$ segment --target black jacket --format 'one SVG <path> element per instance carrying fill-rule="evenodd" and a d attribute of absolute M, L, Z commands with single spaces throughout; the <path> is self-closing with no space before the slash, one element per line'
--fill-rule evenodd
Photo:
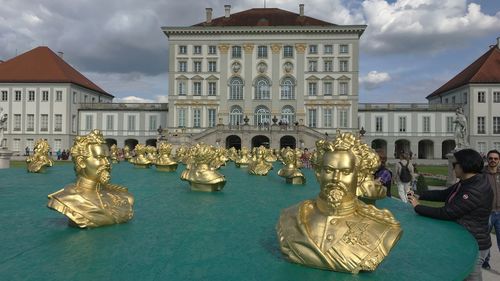
<path fill-rule="evenodd" d="M 444 206 L 439 208 L 417 205 L 414 210 L 421 215 L 438 219 L 447 220 L 454 220 L 466 228 L 476 239 L 480 250 L 485 250 L 491 247 L 491 239 L 488 230 L 489 217 L 492 207 L 493 192 L 489 183 L 484 174 L 478 174 L 470 178 L 462 181 L 444 190 L 427 191 L 420 196 L 420 200 L 437 201 L 445 202 Z"/>

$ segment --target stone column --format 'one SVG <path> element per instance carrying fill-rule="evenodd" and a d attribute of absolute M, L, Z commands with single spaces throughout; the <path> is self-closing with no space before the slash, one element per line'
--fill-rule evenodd
<path fill-rule="evenodd" d="M 276 115 L 280 119 L 281 112 L 280 101 L 280 72 L 281 68 L 280 61 L 280 55 L 282 47 L 282 44 L 271 44 L 272 58 L 272 69 L 271 80 L 273 83 L 271 89 L 272 96 L 271 111 L 271 118 Z"/>
<path fill-rule="evenodd" d="M 228 63 L 228 52 L 230 47 L 229 44 L 219 44 L 218 47 L 220 55 L 220 63 L 219 68 L 220 70 L 219 89 L 218 97 L 220 102 L 219 105 L 218 112 L 216 120 L 222 119 L 223 124 L 229 124 L 229 108 L 227 107 L 228 75 L 228 70 L 230 67 Z"/>
<path fill-rule="evenodd" d="M 296 54 L 296 63 L 295 70 L 297 82 L 296 89 L 296 99 L 297 103 L 296 112 L 296 120 L 298 121 L 302 119 L 304 124 L 306 121 L 306 115 L 304 103 L 305 89 L 305 79 L 304 75 L 305 67 L 305 56 L 306 44 L 301 43 L 299 44 L 295 44 Z"/>
<path fill-rule="evenodd" d="M 243 76 L 244 84 L 244 101 L 243 116 L 248 116 L 250 119 L 249 124 L 253 124 L 253 119 L 254 121 L 253 114 L 254 108 L 252 107 L 253 95 L 253 86 L 252 88 L 253 80 L 253 73 L 254 65 L 253 56 L 254 44 L 248 43 L 243 44 L 244 56 L 243 68 L 244 78 Z"/>

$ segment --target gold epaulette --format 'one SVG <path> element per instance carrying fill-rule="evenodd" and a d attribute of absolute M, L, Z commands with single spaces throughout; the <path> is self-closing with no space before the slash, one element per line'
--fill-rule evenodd
<path fill-rule="evenodd" d="M 385 209 L 379 209 L 372 205 L 368 205 L 360 201 L 358 202 L 359 206 L 358 212 L 362 215 L 371 218 L 373 218 L 379 222 L 388 223 L 392 225 L 400 225 L 400 224 L 395 218 L 389 210 Z"/>

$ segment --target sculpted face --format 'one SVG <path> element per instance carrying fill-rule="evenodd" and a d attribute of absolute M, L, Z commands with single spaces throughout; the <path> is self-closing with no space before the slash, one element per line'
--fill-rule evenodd
<path fill-rule="evenodd" d="M 355 197 L 356 191 L 357 177 L 355 169 L 355 158 L 353 154 L 347 151 L 335 151 L 333 152 L 326 152 L 323 157 L 322 167 L 320 171 L 317 175 L 321 190 L 321 196 L 334 206 L 337 206 L 345 200 L 351 200 Z"/>
<path fill-rule="evenodd" d="M 83 158 L 78 163 L 82 168 L 82 176 L 90 180 L 100 183 L 104 184 L 109 182 L 110 178 L 111 166 L 108 159 L 110 155 L 108 147 L 106 144 L 96 144 L 87 146 L 90 154 L 88 158 Z"/>

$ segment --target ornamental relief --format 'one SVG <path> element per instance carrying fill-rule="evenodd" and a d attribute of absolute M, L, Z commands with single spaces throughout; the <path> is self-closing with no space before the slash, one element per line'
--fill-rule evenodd
<path fill-rule="evenodd" d="M 293 68 L 293 64 L 290 62 L 285 62 L 283 65 L 283 69 L 286 74 L 290 74 L 292 72 Z"/>
<path fill-rule="evenodd" d="M 267 71 L 267 64 L 265 62 L 261 62 L 259 63 L 258 63 L 257 67 L 257 71 L 261 74 L 266 73 Z"/>
<path fill-rule="evenodd" d="M 240 72 L 241 68 L 241 64 L 238 62 L 234 62 L 231 66 L 231 68 L 234 74 L 238 74 Z"/>

